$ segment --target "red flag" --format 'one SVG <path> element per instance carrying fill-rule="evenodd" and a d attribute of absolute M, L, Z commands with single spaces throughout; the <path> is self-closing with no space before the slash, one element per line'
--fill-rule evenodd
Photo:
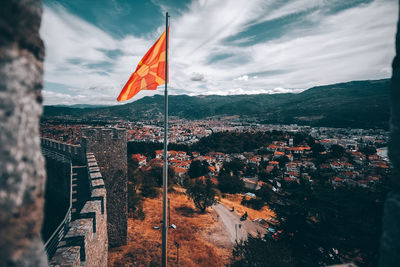
<path fill-rule="evenodd" d="M 139 63 L 134 73 L 130 77 L 121 92 L 117 99 L 119 101 L 123 101 L 127 100 L 131 98 L 135 95 L 141 90 L 156 90 L 157 86 L 165 84 L 165 67 L 166 39 L 166 32 L 164 32 L 157 41 L 145 55 Z"/>

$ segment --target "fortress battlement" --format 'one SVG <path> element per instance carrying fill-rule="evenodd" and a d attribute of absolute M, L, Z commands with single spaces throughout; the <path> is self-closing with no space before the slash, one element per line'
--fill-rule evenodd
<path fill-rule="evenodd" d="M 92 141 L 101 141 L 103 142 L 108 140 L 125 139 L 126 137 L 126 130 L 123 128 L 115 128 L 95 127 L 84 127 L 86 128 L 82 128 L 82 138 L 85 139 Z"/>
<path fill-rule="evenodd" d="M 83 163 L 85 162 L 84 155 L 84 153 L 81 145 L 75 145 L 69 144 L 59 141 L 54 140 L 47 138 L 41 138 L 41 147 L 53 151 L 60 153 L 67 156 L 71 158 L 71 160 L 76 161 Z"/>
<path fill-rule="evenodd" d="M 80 210 L 77 206 L 73 209 L 72 216 L 68 231 L 59 243 L 54 255 L 50 261 L 50 266 L 107 266 L 108 254 L 107 219 L 107 210 L 106 206 L 107 194 L 102 176 L 98 169 L 97 162 L 93 153 L 87 153 L 86 160 L 85 177 L 87 177 L 89 185 L 89 197 Z M 78 195 L 74 200 L 78 201 Z M 75 187 L 78 187 L 76 182 Z"/>
<path fill-rule="evenodd" d="M 63 179 L 71 181 L 71 204 L 65 218 L 49 240 L 46 248 L 51 266 L 63 265 L 72 266 L 106 266 L 108 247 L 116 247 L 126 243 L 127 231 L 127 153 L 126 130 L 121 128 L 86 127 L 82 129 L 82 139 L 80 145 L 73 145 L 41 137 L 41 144 L 43 155 L 49 163 L 48 167 L 51 172 L 48 177 L 52 190 L 56 192 L 64 192 L 69 185 L 64 184 L 64 188 L 58 188 L 57 184 Z M 64 178 L 59 178 L 57 173 L 61 162 L 70 166 L 70 174 L 64 174 Z M 53 199 L 59 199 L 53 195 Z"/>

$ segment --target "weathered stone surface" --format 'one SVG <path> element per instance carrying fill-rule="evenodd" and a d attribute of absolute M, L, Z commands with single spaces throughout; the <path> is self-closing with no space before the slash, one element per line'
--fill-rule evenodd
<path fill-rule="evenodd" d="M 56 252 L 50 262 L 50 266 L 91 266 L 106 267 L 108 262 L 108 246 L 107 223 L 107 211 L 106 207 L 107 199 L 107 194 L 101 174 L 93 180 L 90 180 L 90 176 L 94 173 L 87 172 L 87 178 L 91 188 L 102 184 L 104 188 L 98 188 L 94 189 L 90 192 L 89 199 L 85 203 L 80 212 L 69 225 L 69 228 L 67 233 L 58 245 Z M 96 160 L 92 155 L 91 162 L 96 162 Z M 82 175 L 81 179 L 86 179 Z"/>
<path fill-rule="evenodd" d="M 42 10 L 42 1 L 30 0 L 9 0 L 1 2 L 0 15 L 0 171 L 0 266 L 47 266 L 47 261 L 40 235 L 43 213 L 43 203 L 45 179 L 44 161 L 40 151 L 39 128 L 39 120 L 42 110 L 42 97 L 41 93 L 43 69 L 44 47 L 38 31 L 40 26 Z"/>
<path fill-rule="evenodd" d="M 95 128 L 89 127 L 82 129 L 82 147 L 86 147 L 86 151 L 94 154 L 102 175 L 107 193 L 108 228 L 108 238 L 110 247 L 120 246 L 126 244 L 127 232 L 127 150 L 126 129 L 104 128 Z"/>
<path fill-rule="evenodd" d="M 42 147 L 43 151 L 50 150 L 57 154 L 60 153 L 66 156 L 70 156 L 71 159 L 79 162 L 81 157 L 86 157 L 87 178 L 91 189 L 90 199 L 85 204 L 79 215 L 70 223 L 68 233 L 60 243 L 55 255 L 51 261 L 51 266 L 64 266 L 64 262 L 70 262 L 80 256 L 80 266 L 106 266 L 108 255 L 108 230 L 110 226 L 107 222 L 108 214 L 107 210 L 108 206 L 108 195 L 103 177 L 99 167 L 89 167 L 89 165 L 98 166 L 102 167 L 97 161 L 93 153 L 85 153 L 95 146 L 96 150 L 100 155 L 109 153 L 105 170 L 117 170 L 125 175 L 117 176 L 114 190 L 120 194 L 113 194 L 114 203 L 123 207 L 126 205 L 126 137 L 125 130 L 117 130 L 116 134 L 114 130 L 101 128 L 83 141 L 81 146 L 77 147 L 77 154 L 69 153 L 71 146 L 66 144 L 65 151 L 59 148 L 64 146 L 59 142 L 53 140 L 42 138 Z M 125 231 L 117 232 L 117 234 L 123 233 L 123 235 L 115 235 L 126 242 L 126 218 L 127 217 L 121 216 L 114 219 L 115 223 L 115 227 L 122 227 Z M 78 245 L 81 247 L 78 257 L 76 250 L 65 250 L 66 247 L 73 247 Z M 117 214 L 126 214 L 122 207 L 122 211 L 110 213 Z M 78 194 L 78 188 L 75 188 L 74 194 Z M 110 158 L 114 160 L 110 165 Z M 51 157 L 51 152 L 47 154 Z"/>
<path fill-rule="evenodd" d="M 105 211 L 103 215 L 101 212 L 101 206 L 100 201 L 88 201 L 83 209 L 81 213 L 86 213 L 95 212 L 96 216 L 96 233 L 92 234 L 91 238 L 87 240 L 85 244 L 86 258 L 86 266 L 102 266 L 106 267 L 108 258 L 108 249 L 107 226 L 107 215 Z"/>
<path fill-rule="evenodd" d="M 92 185 L 93 187 L 97 187 L 104 186 L 104 183 L 102 179 L 97 179 L 99 180 L 92 180 Z"/>
<path fill-rule="evenodd" d="M 400 31 L 400 23 L 399 21 L 396 39 L 396 56 L 393 62 L 393 69 L 391 91 L 392 110 L 390 126 L 391 130 L 390 137 L 391 137 L 389 149 L 389 153 L 390 159 L 393 165 L 393 173 L 392 178 L 393 191 L 388 194 L 385 204 L 382 231 L 379 266 L 383 267 L 395 266 L 399 266 L 400 260 Z M 400 9 L 399 11 L 399 18 L 400 16 Z"/>
<path fill-rule="evenodd" d="M 81 266 L 80 257 L 80 247 L 78 246 L 72 246 L 70 247 L 62 247 L 58 249 L 50 262 L 50 266 L 59 267 L 79 267 Z"/>
<path fill-rule="evenodd" d="M 64 143 L 50 139 L 46 138 L 41 138 L 41 144 L 42 148 L 45 148 L 56 152 L 62 154 L 71 158 L 72 162 L 79 165 L 80 164 L 85 164 L 86 160 L 84 151 L 80 145 L 73 145 Z"/>
<path fill-rule="evenodd" d="M 97 166 L 97 162 L 88 162 L 88 167 L 96 167 Z"/>
<path fill-rule="evenodd" d="M 100 171 L 99 173 L 99 168 L 96 168 L 95 172 L 91 172 L 93 171 L 91 170 L 92 168 L 89 168 L 90 175 L 90 179 L 95 179 L 100 178 L 102 177 Z"/>
<path fill-rule="evenodd" d="M 45 168 L 47 175 L 46 185 L 45 189 L 44 216 L 42 228 L 42 241 L 47 242 L 50 237 L 56 228 L 62 221 L 67 213 L 70 203 L 71 177 L 71 162 L 67 157 L 57 153 L 57 157 L 52 157 L 51 152 L 43 148 L 42 152 L 45 159 Z"/>

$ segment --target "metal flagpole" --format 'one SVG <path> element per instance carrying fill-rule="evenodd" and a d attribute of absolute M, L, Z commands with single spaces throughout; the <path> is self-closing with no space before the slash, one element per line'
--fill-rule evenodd
<path fill-rule="evenodd" d="M 163 177 L 163 215 L 162 238 L 162 267 L 167 267 L 167 233 L 168 229 L 167 206 L 167 198 L 168 176 L 168 149 L 167 151 L 168 143 L 168 93 L 167 89 L 168 75 L 168 33 L 169 35 L 168 28 L 168 21 L 169 16 L 167 11 L 166 16 L 166 41 L 165 64 L 165 98 L 164 105 L 165 103 L 164 124 L 164 154 Z"/>

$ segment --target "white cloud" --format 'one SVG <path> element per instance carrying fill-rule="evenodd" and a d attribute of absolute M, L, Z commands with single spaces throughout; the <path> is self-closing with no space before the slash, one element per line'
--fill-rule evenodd
<path fill-rule="evenodd" d="M 278 39 L 245 47 L 232 43 L 227 44 L 223 39 L 242 31 L 247 25 L 269 20 L 322 5 L 322 1 L 293 1 L 279 9 L 267 12 L 269 5 L 274 1 L 249 1 L 245 8 L 241 5 L 244 1 L 205 1 L 201 7 L 199 3 L 193 5 L 183 17 L 178 19 L 176 33 L 171 33 L 172 45 L 177 52 L 172 51 L 172 58 L 179 63 L 181 76 L 171 72 L 171 82 L 183 84 L 195 94 L 204 94 L 204 87 L 187 82 L 187 73 L 196 72 L 203 72 L 208 76 L 207 94 L 220 93 L 236 87 L 240 81 L 246 81 L 245 93 L 261 90 L 270 92 L 272 88 L 307 88 L 316 85 L 362 79 L 386 78 L 390 76 L 381 70 L 390 67 L 394 52 L 394 38 L 396 22 L 397 6 L 395 2 L 378 0 L 373 3 L 359 6 L 328 16 L 319 11 L 309 14 L 310 20 L 318 21 L 307 29 L 290 31 Z M 210 64 L 208 60 L 210 54 L 231 52 L 234 56 Z M 270 75 L 257 75 L 257 79 L 248 79 L 248 74 L 258 72 L 275 73 Z M 175 69 L 173 64 L 170 69 Z M 299 8 L 304 3 L 303 8 Z"/>
<path fill-rule="evenodd" d="M 318 10 L 328 2 L 321 0 L 293 0 L 279 6 L 275 0 L 211 0 L 209 1 L 193 1 L 181 16 L 171 18 L 170 44 L 170 93 L 185 92 L 191 95 L 204 94 L 219 94 L 223 95 L 265 93 L 295 92 L 317 85 L 353 80 L 387 78 L 391 73 L 390 65 L 394 55 L 394 40 L 397 18 L 397 5 L 395 1 L 376 0 L 371 3 L 358 6 L 330 15 Z M 57 104 L 62 102 L 95 104 L 99 100 L 104 104 L 116 104 L 116 97 L 141 58 L 163 30 L 161 25 L 156 33 L 149 34 L 150 38 L 141 38 L 129 35 L 119 39 L 59 7 L 53 8 L 45 7 L 41 31 L 46 47 L 45 81 L 63 84 L 78 96 L 64 96 L 50 93 L 51 88 L 45 88 L 45 104 Z M 299 26 L 282 34 L 279 38 L 260 43 L 244 46 L 252 37 L 247 37 L 228 43 L 225 38 L 234 36 L 247 29 L 251 25 L 280 18 L 297 12 L 316 9 L 306 17 L 311 23 L 307 28 Z M 231 56 L 210 63 L 210 57 L 227 54 Z M 134 99 L 163 92 L 143 91 Z M 118 56 L 109 57 L 109 50 L 119 50 Z"/>
<path fill-rule="evenodd" d="M 80 100 L 84 98 L 84 96 L 83 95 L 79 95 L 73 96 L 69 94 L 63 93 L 59 93 L 51 91 L 43 90 L 42 92 L 44 97 L 46 100 L 47 101 L 51 103 L 56 103 L 62 105 L 67 105 L 75 102 L 78 103 L 79 103 Z"/>
<path fill-rule="evenodd" d="M 233 79 L 235 80 L 242 81 L 248 81 L 249 77 L 248 75 L 244 75 L 242 76 L 241 76 L 237 78 Z"/>

